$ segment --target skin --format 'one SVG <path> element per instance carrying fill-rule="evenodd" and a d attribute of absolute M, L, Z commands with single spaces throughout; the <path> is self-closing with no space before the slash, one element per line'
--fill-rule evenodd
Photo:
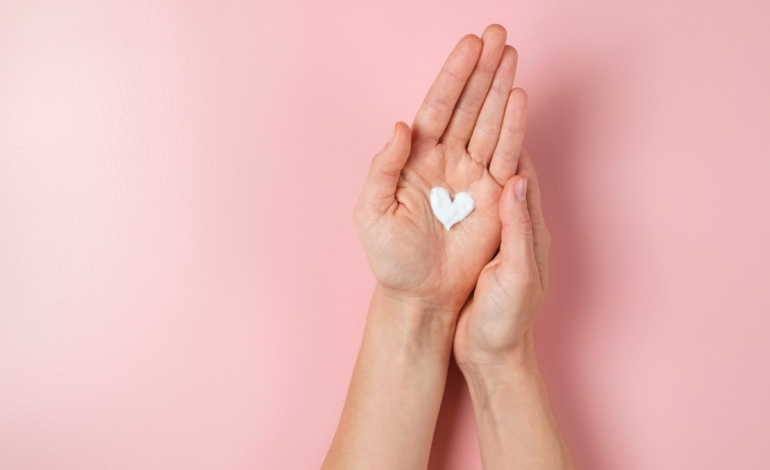
<path fill-rule="evenodd" d="M 480 38 L 471 34 L 459 40 L 417 112 L 412 128 L 399 121 L 384 149 L 374 157 L 353 217 L 377 283 L 369 309 L 363 341 L 338 429 L 322 469 L 426 469 L 452 350 L 469 385 L 477 421 L 484 468 L 571 468 L 568 455 L 553 418 L 532 347 L 532 324 L 547 290 L 547 260 L 550 238 L 542 214 L 536 175 L 531 161 L 522 147 L 527 111 L 527 94 L 519 88 L 513 88 L 518 53 L 506 43 L 507 33 L 501 25 L 490 25 Z M 476 208 L 465 220 L 446 231 L 432 213 L 428 196 L 433 186 L 447 187 L 451 194 L 466 190 L 474 196 Z"/>
<path fill-rule="evenodd" d="M 547 262 L 551 239 L 542 214 L 538 181 L 533 164 L 526 151 L 522 151 L 518 164 L 518 172 L 506 186 L 500 201 L 502 231 L 500 252 L 480 273 L 474 293 L 461 311 L 454 339 L 455 358 L 468 383 L 478 428 L 483 469 L 569 469 L 573 467 L 567 448 L 560 434 L 548 400 L 546 389 L 536 361 L 532 334 L 533 322 L 544 300 L 548 282 Z"/>

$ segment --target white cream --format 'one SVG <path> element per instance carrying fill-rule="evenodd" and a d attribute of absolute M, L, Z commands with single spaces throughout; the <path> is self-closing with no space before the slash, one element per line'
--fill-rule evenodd
<path fill-rule="evenodd" d="M 475 206 L 473 197 L 468 192 L 461 192 L 455 195 L 453 202 L 450 197 L 448 190 L 442 187 L 435 187 L 431 189 L 430 198 L 431 207 L 436 218 L 443 224 L 447 231 L 451 228 L 451 226 L 464 220 L 473 210 Z"/>

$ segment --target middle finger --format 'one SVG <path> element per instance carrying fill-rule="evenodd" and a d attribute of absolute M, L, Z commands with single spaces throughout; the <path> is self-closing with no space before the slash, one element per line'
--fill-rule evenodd
<path fill-rule="evenodd" d="M 482 35 L 482 49 L 480 57 L 473 72 L 470 76 L 456 105 L 448 126 L 441 139 L 442 142 L 458 143 L 465 147 L 470 139 L 478 117 L 504 50 L 507 33 L 504 27 L 497 25 L 489 25 Z"/>

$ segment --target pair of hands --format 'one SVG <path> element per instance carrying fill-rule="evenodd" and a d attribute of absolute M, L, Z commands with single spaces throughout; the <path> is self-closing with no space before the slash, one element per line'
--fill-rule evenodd
<path fill-rule="evenodd" d="M 382 294 L 406 304 L 424 321 L 456 326 L 453 347 L 457 363 L 465 374 L 502 363 L 530 342 L 532 322 L 544 299 L 547 286 L 547 259 L 551 239 L 543 218 L 536 175 L 531 160 L 522 147 L 527 114 L 527 95 L 522 89 L 513 87 L 517 61 L 516 49 L 506 45 L 507 31 L 500 25 L 490 25 L 481 36 L 466 35 L 453 50 L 418 111 L 411 129 L 399 121 L 384 149 L 374 157 L 353 217 Z M 451 193 L 470 191 L 475 201 L 475 210 L 464 220 L 447 231 L 432 213 L 429 201 L 430 189 L 438 185 L 448 188 Z"/>

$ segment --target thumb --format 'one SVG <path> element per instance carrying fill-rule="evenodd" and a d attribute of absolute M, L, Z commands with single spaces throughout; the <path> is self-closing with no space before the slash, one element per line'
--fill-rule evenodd
<path fill-rule="evenodd" d="M 510 280 L 517 285 L 529 285 L 533 283 L 541 283 L 535 258 L 533 239 L 533 228 L 527 204 L 528 181 L 525 176 L 517 175 L 510 178 L 503 190 L 500 201 L 499 208 L 502 227 L 500 252 L 501 262 L 499 266 L 505 276 L 510 276 Z"/>
<path fill-rule="evenodd" d="M 383 149 L 373 158 L 361 197 L 363 202 L 369 207 L 380 213 L 385 212 L 395 199 L 395 193 L 401 172 L 408 158 L 411 148 L 411 131 L 408 125 L 402 122 L 397 122 L 390 139 Z"/>

